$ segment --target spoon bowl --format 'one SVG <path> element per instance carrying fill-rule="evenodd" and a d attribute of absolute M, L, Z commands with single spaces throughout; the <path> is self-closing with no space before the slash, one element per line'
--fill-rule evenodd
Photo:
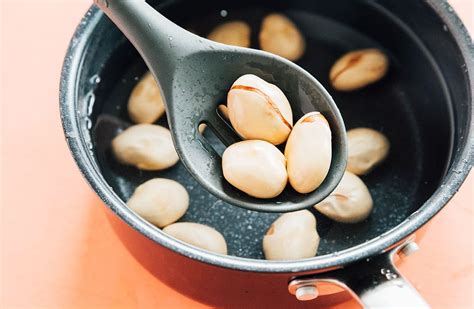
<path fill-rule="evenodd" d="M 145 2 L 140 0 L 96 0 L 96 3 L 121 30 L 138 50 L 160 86 L 166 107 L 168 121 L 177 152 L 187 169 L 205 189 L 228 203 L 251 210 L 270 212 L 290 212 L 311 207 L 329 195 L 341 180 L 346 166 L 347 158 L 347 147 L 344 123 L 337 107 L 330 95 L 313 76 L 297 65 L 283 58 L 258 50 L 230 46 L 213 42 L 195 35 L 179 27 L 164 17 Z M 223 178 L 220 152 L 197 130 L 200 124 L 205 123 L 226 147 L 241 140 L 229 123 L 217 112 L 217 106 L 225 102 L 227 93 L 235 80 L 245 74 L 254 74 L 282 89 L 291 104 L 295 120 L 312 111 L 319 111 L 327 118 L 332 134 L 332 161 L 327 177 L 318 189 L 308 194 L 300 194 L 289 187 L 278 197 L 271 199 L 259 199 L 251 197 L 235 188 Z"/>

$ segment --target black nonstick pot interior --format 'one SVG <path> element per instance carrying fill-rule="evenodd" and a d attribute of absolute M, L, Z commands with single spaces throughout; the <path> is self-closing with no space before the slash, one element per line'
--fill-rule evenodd
<path fill-rule="evenodd" d="M 314 75 L 329 91 L 341 111 L 348 129 L 364 126 L 383 132 L 391 142 L 391 151 L 387 160 L 370 174 L 363 177 L 374 199 L 374 211 L 366 221 L 358 224 L 341 224 L 333 222 L 315 212 L 321 239 L 318 255 L 335 254 L 341 250 L 362 244 L 392 229 L 418 210 L 438 188 L 454 156 L 461 148 L 470 114 L 465 112 L 470 96 L 467 74 L 461 68 L 466 65 L 448 29 L 424 1 L 411 1 L 407 8 L 398 0 L 376 1 L 252 1 L 226 2 L 210 1 L 157 1 L 157 7 L 166 17 L 199 35 L 206 36 L 215 25 L 235 19 L 247 21 L 252 27 L 252 48 L 258 48 L 258 33 L 262 19 L 268 12 L 279 11 L 291 18 L 302 31 L 307 41 L 306 54 L 297 63 Z M 182 164 L 162 172 L 144 172 L 118 164 L 111 155 L 109 145 L 113 136 L 130 123 L 126 108 L 128 97 L 133 87 L 146 70 L 146 66 L 132 46 L 108 20 L 102 20 L 100 27 L 102 31 L 94 34 L 88 48 L 95 56 L 84 56 L 82 66 L 86 68 L 79 82 L 80 96 L 84 102 L 84 109 L 77 112 L 83 116 L 85 128 L 91 130 L 91 140 L 85 140 L 97 161 L 97 167 L 107 182 L 123 201 L 127 200 L 138 185 L 151 178 L 160 177 L 175 179 L 186 187 L 190 195 L 190 208 L 181 220 L 207 224 L 219 230 L 227 240 L 230 255 L 262 260 L 261 240 L 269 226 L 278 215 L 244 210 L 224 203 L 208 193 L 190 176 Z M 329 70 L 337 58 L 347 51 L 371 47 L 381 48 L 389 55 L 391 64 L 388 75 L 380 82 L 362 90 L 346 93 L 335 91 L 328 82 Z M 403 23 L 395 13 L 407 16 Z M 164 116 L 158 124 L 167 125 Z"/>

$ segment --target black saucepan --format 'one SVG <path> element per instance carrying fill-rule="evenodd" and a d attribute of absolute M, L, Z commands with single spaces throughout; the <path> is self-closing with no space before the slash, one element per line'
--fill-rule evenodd
<path fill-rule="evenodd" d="M 271 262 L 263 259 L 260 240 L 278 214 L 247 211 L 226 204 L 203 190 L 181 164 L 163 172 L 144 172 L 117 164 L 112 158 L 109 147 L 111 138 L 130 123 L 126 110 L 127 97 L 146 67 L 136 51 L 115 26 L 95 7 L 91 8 L 76 31 L 66 57 L 61 78 L 61 115 L 67 140 L 73 155 L 83 174 L 108 207 L 137 231 L 159 244 L 192 259 L 223 268 L 252 272 L 285 275 L 290 291 L 300 298 L 310 298 L 319 284 L 330 282 L 351 288 L 367 306 L 376 306 L 384 293 L 390 293 L 395 301 L 416 301 L 413 290 L 403 279 L 390 262 L 398 250 L 408 253 L 414 246 L 409 237 L 437 213 L 456 192 L 470 170 L 473 159 L 473 109 L 474 49 L 471 39 L 459 19 L 448 4 L 441 0 L 400 0 L 269 1 L 197 1 L 149 1 L 169 19 L 205 37 L 215 25 L 228 20 L 241 19 L 250 23 L 253 29 L 252 46 L 258 48 L 257 36 L 262 17 L 273 11 L 283 12 L 295 22 L 307 39 L 307 52 L 297 63 L 314 75 L 332 95 L 340 110 L 348 129 L 363 126 L 381 130 L 391 141 L 391 151 L 387 161 L 364 179 L 374 199 L 374 211 L 365 222 L 350 225 L 335 223 L 316 213 L 321 241 L 317 257 L 298 261 Z M 131 212 L 124 203 L 139 184 L 153 177 L 173 178 L 187 187 L 191 200 L 190 208 L 182 220 L 208 224 L 221 232 L 228 242 L 229 256 L 216 255 L 187 245 L 169 237 Z M 348 50 L 377 46 L 389 55 L 391 63 L 389 74 L 380 82 L 356 92 L 340 93 L 330 87 L 327 74 L 335 60 Z M 166 125 L 164 117 L 159 123 Z"/>

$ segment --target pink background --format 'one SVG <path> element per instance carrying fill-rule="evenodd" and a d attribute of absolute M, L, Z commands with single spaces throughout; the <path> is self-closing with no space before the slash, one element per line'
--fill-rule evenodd
<path fill-rule="evenodd" d="M 1 200 L 1 285 L 0 308 L 26 307 L 63 308 L 202 307 L 208 306 L 180 293 L 181 289 L 172 289 L 150 273 L 129 253 L 111 227 L 105 207 L 81 176 L 68 151 L 60 125 L 58 107 L 58 90 L 60 69 L 67 46 L 75 27 L 90 4 L 88 0 L 10 0 L 1 2 L 1 55 Z M 419 242 L 421 250 L 400 265 L 402 271 L 430 304 L 436 308 L 473 308 L 473 191 L 474 177 L 472 173 L 461 190 L 449 204 L 424 230 L 424 235 Z M 453 5 L 470 29 L 474 32 L 474 2 L 470 0 L 451 0 Z M 268 297 L 268 307 L 278 307 L 292 302 L 287 294 Z M 222 299 L 220 305 L 231 306 L 239 299 Z M 337 307 L 358 307 L 353 300 Z"/>

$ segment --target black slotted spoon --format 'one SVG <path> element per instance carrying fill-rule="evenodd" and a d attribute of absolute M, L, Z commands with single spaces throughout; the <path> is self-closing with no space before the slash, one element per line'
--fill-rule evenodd
<path fill-rule="evenodd" d="M 143 0 L 95 0 L 96 3 L 127 37 L 137 49 L 160 86 L 166 107 L 168 121 L 178 155 L 193 177 L 206 189 L 219 198 L 231 204 L 251 210 L 270 212 L 286 212 L 299 210 L 313 206 L 331 193 L 342 178 L 347 163 L 347 149 L 344 123 L 337 107 L 331 97 L 319 82 L 307 72 L 293 63 L 280 57 L 261 51 L 224 45 L 201 38 L 179 27 L 160 14 Z M 333 152 L 331 166 L 327 177 L 319 188 L 308 194 L 300 194 L 288 187 L 280 196 L 272 199 L 259 199 L 251 197 L 230 185 L 223 177 L 220 157 L 213 147 L 198 131 L 198 125 L 205 122 L 226 146 L 242 140 L 219 115 L 216 107 L 225 97 L 232 83 L 243 74 L 254 74 L 280 87 L 285 93 L 292 105 L 293 112 L 300 115 L 315 110 L 322 113 L 328 121 L 332 132 L 332 144 Z"/>

